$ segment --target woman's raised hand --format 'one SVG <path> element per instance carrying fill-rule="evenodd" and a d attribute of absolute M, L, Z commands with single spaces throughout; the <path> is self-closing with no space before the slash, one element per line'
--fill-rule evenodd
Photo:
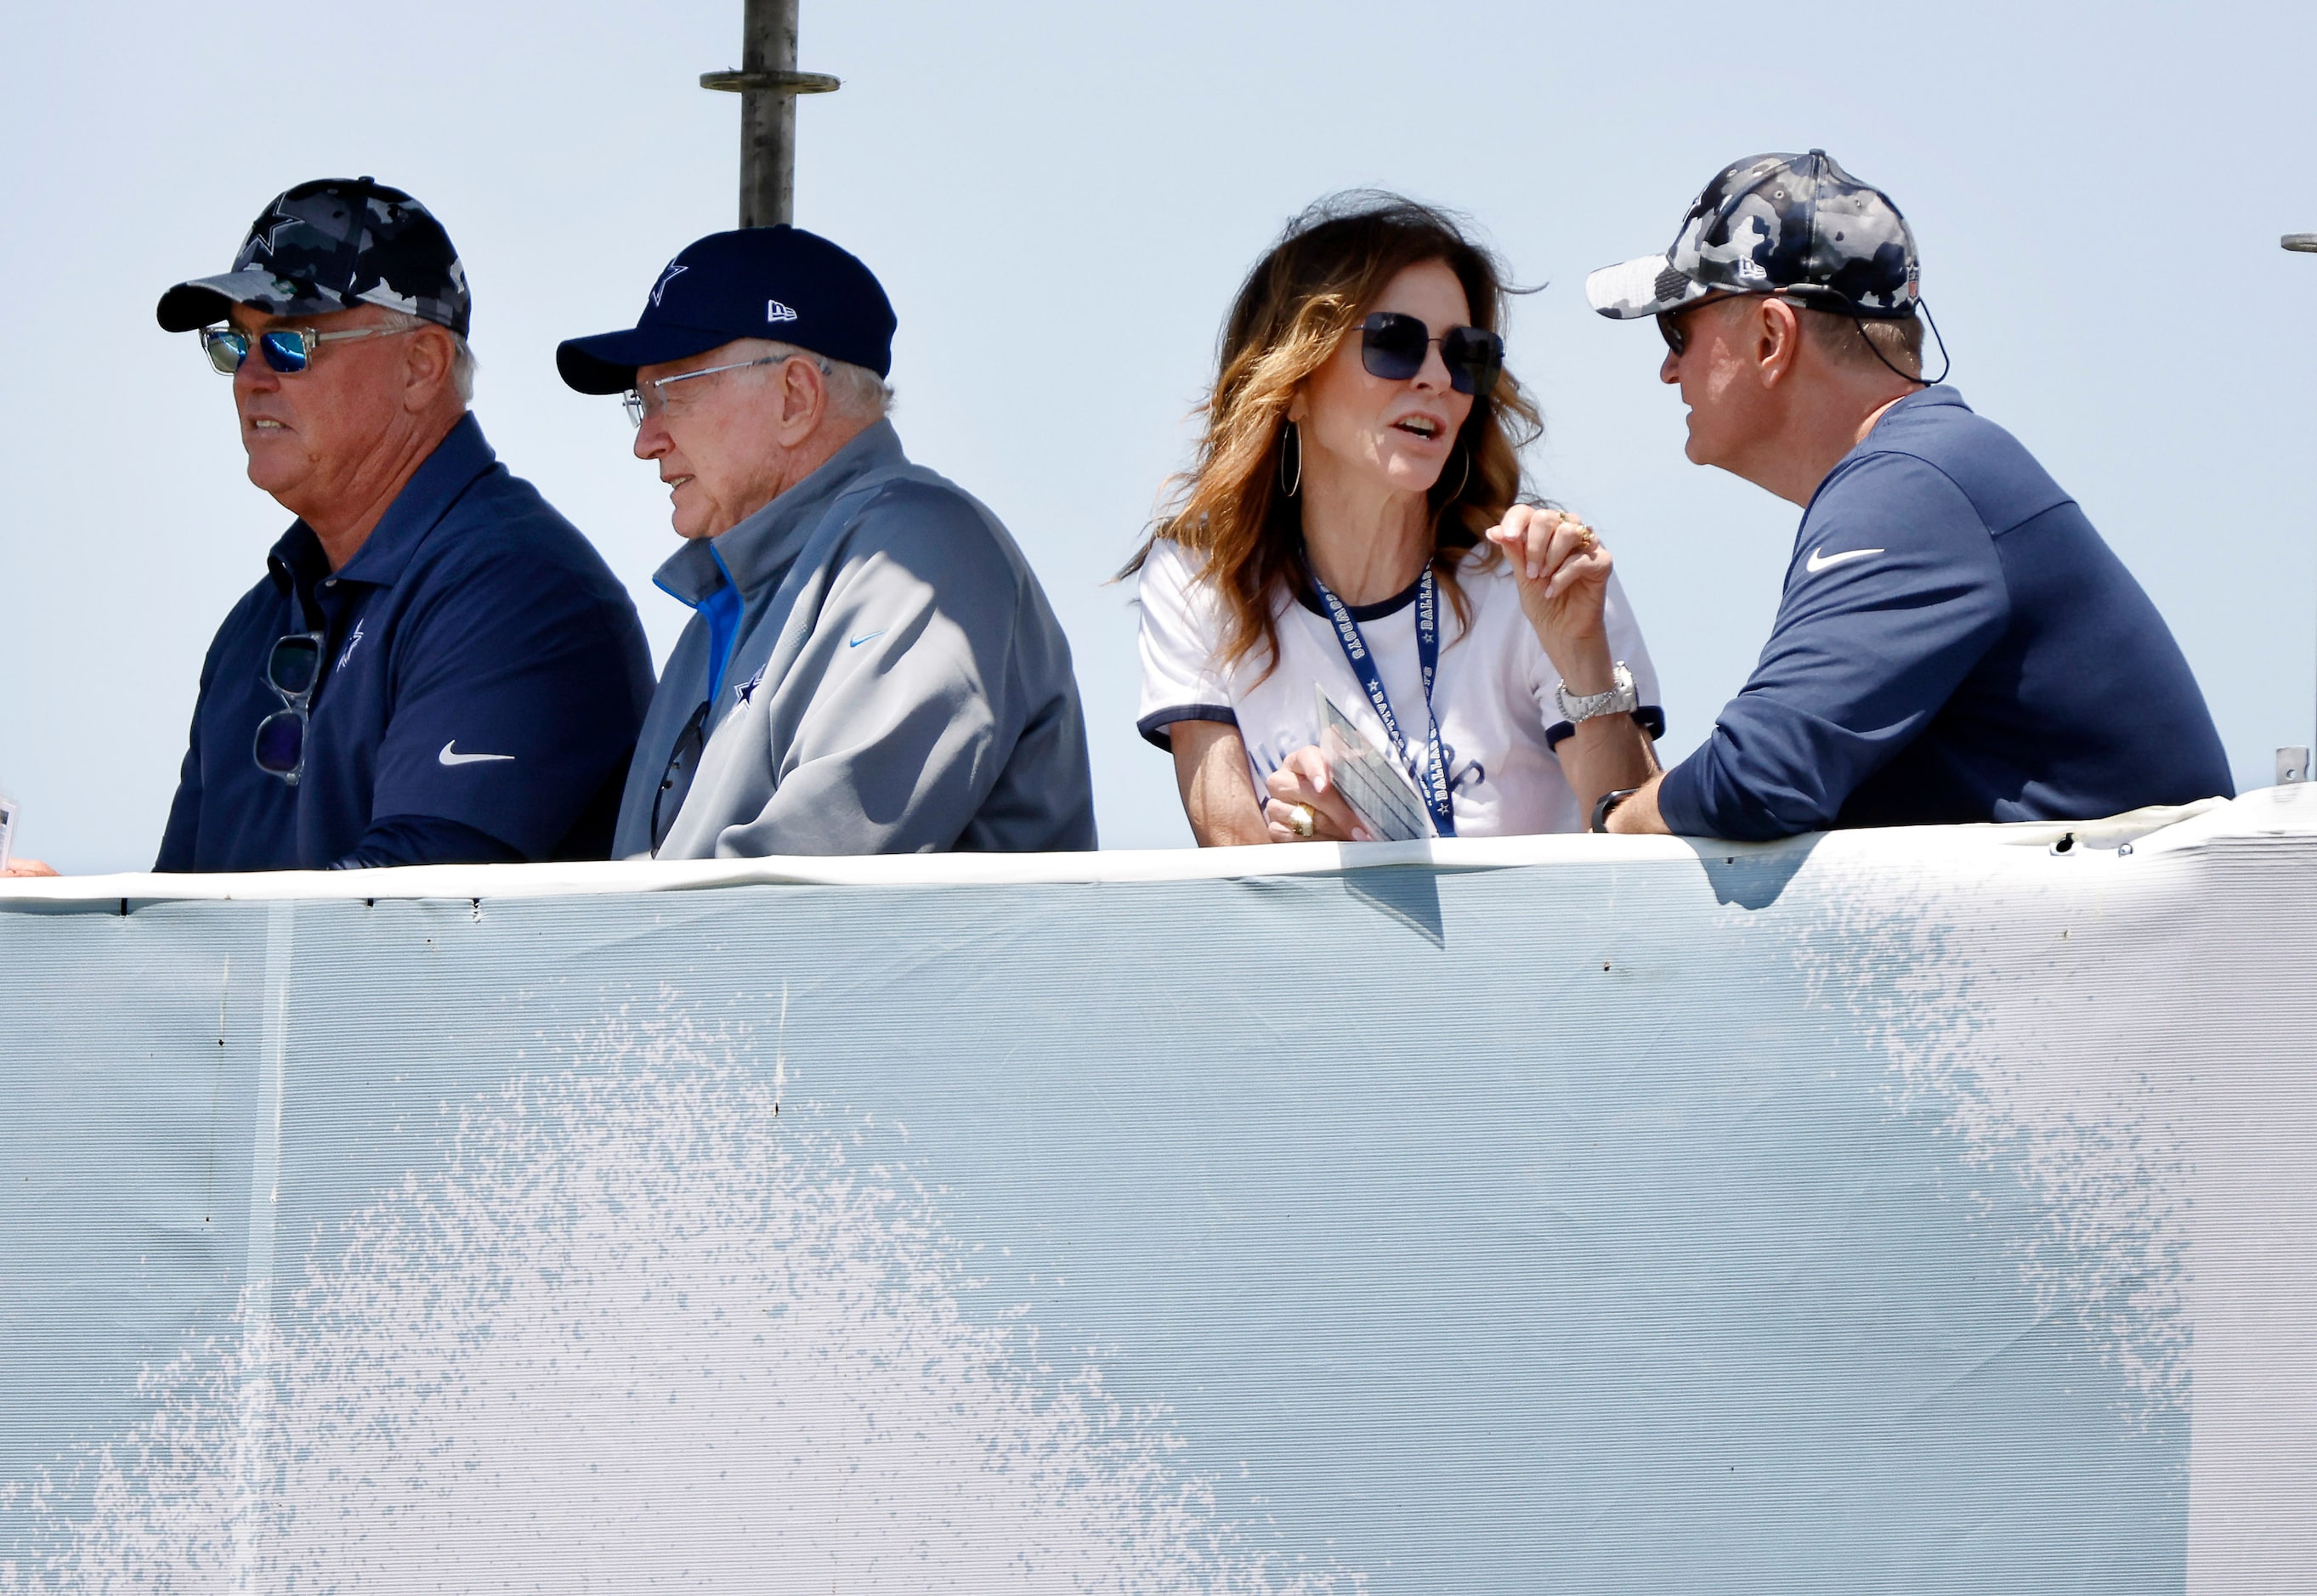
<path fill-rule="evenodd" d="M 1290 754 L 1280 768 L 1268 774 L 1266 819 L 1274 843 L 1309 841 L 1373 841 L 1366 830 L 1358 825 L 1331 779 L 1324 755 L 1317 746 L 1307 746 Z"/>
<path fill-rule="evenodd" d="M 1605 603 L 1613 560 L 1593 530 L 1579 518 L 1554 509 L 1516 504 L 1486 537 L 1503 549 L 1516 579 L 1523 609 L 1546 650 L 1566 676 L 1579 659 L 1606 646 Z"/>

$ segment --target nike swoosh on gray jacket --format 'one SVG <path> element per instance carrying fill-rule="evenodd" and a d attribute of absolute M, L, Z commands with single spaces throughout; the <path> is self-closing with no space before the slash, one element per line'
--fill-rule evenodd
<path fill-rule="evenodd" d="M 941 476 L 908 461 L 890 423 L 878 422 L 816 472 L 717 539 L 688 543 L 656 574 L 657 584 L 696 610 L 663 672 L 630 771 L 614 847 L 615 858 L 651 855 L 653 804 L 687 723 L 710 700 L 709 739 L 671 825 L 663 807 L 661 860 L 976 851 L 1076 851 L 1097 846 L 1085 724 L 1066 638 L 1022 552 L 991 512 Z M 841 528 L 796 587 L 792 609 L 774 603 L 785 577 L 833 509 Z"/>

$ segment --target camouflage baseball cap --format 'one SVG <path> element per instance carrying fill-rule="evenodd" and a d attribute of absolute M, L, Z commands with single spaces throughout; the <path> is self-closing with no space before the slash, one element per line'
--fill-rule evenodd
<path fill-rule="evenodd" d="M 253 223 L 228 273 L 180 282 L 160 297 L 156 315 L 165 331 L 187 332 L 221 321 L 231 305 L 240 303 L 275 316 L 321 315 L 370 303 L 418 317 L 465 335 L 470 325 L 470 298 L 461 265 L 443 227 L 423 206 L 401 191 L 366 177 L 305 182 L 277 196 Z"/>
<path fill-rule="evenodd" d="M 1901 213 L 1883 192 L 1858 182 L 1820 149 L 1803 155 L 1767 153 L 1736 162 L 1720 172 L 1694 201 L 1669 250 L 1593 272 L 1587 279 L 1587 297 L 1599 314 L 1620 320 L 1656 316 L 1707 297 L 1730 293 L 1782 293 L 1799 302 L 1867 318 L 1899 318 L 1915 313 L 1919 270 L 1915 240 Z"/>

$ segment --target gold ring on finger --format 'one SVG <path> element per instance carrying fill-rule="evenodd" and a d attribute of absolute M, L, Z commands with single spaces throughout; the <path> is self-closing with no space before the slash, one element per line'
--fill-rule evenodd
<path fill-rule="evenodd" d="M 1316 812 L 1311 806 L 1301 804 L 1288 806 L 1289 828 L 1299 838 L 1311 839 L 1315 835 Z"/>

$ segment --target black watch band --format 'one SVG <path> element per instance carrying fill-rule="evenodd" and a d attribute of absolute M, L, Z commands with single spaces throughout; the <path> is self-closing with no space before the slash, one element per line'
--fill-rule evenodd
<path fill-rule="evenodd" d="M 1607 792 L 1598 800 L 1594 807 L 1588 827 L 1589 833 L 1601 834 L 1606 833 L 1606 822 L 1609 816 L 1620 804 L 1642 789 L 1637 787 Z"/>

